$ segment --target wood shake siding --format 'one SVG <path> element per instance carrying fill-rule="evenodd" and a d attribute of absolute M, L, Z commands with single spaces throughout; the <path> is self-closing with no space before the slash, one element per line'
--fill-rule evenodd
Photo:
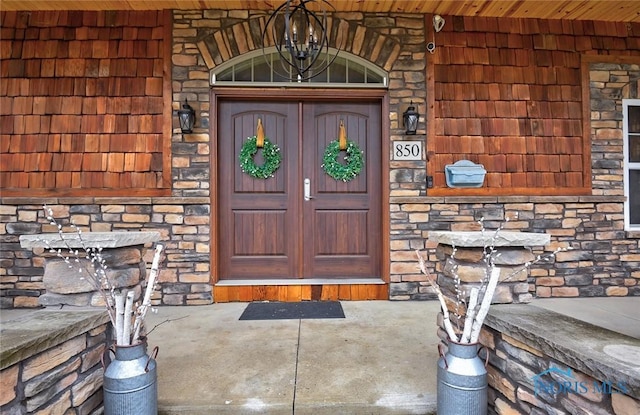
<path fill-rule="evenodd" d="M 442 32 L 435 34 L 436 51 L 428 57 L 429 84 L 428 106 L 432 111 L 428 119 L 432 121 L 426 146 L 431 157 L 427 166 L 429 174 L 434 176 L 434 190 L 427 193 L 431 195 L 461 194 L 528 195 L 544 194 L 549 195 L 591 194 L 590 128 L 584 121 L 589 119 L 589 107 L 582 104 L 589 101 L 589 71 L 584 55 L 638 56 L 638 42 L 630 24 L 605 22 L 518 19 L 499 19 L 451 17 Z M 462 159 L 467 159 L 484 165 L 487 171 L 484 189 L 465 191 L 446 189 L 444 167 Z"/>
<path fill-rule="evenodd" d="M 168 187 L 170 156 L 165 131 L 165 96 L 165 33 L 164 12 L 63 12 L 5 12 L 1 14 L 2 34 L 0 53 L 2 60 L 2 76 L 0 80 L 0 184 L 6 195 L 80 194 L 89 189 L 95 194 L 134 189 L 155 189 L 158 194 Z"/>

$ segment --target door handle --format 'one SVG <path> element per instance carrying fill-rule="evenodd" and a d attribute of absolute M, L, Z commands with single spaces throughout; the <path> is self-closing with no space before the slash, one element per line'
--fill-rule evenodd
<path fill-rule="evenodd" d="M 311 200 L 313 198 L 311 195 L 311 183 L 309 178 L 305 178 L 304 181 L 304 200 L 307 201 Z"/>

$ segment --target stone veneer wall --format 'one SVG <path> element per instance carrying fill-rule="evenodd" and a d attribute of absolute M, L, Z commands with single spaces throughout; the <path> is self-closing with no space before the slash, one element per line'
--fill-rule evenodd
<path fill-rule="evenodd" d="M 472 287 L 477 285 L 489 276 L 484 273 L 488 271 L 483 247 L 463 247 L 456 244 L 454 253 L 454 246 L 440 242 L 436 249 L 436 255 L 440 262 L 437 267 L 438 274 L 437 282 L 449 304 L 453 308 L 450 312 L 463 316 L 467 313 L 456 309 L 457 293 L 464 293 L 465 297 Z M 519 303 L 527 303 L 531 301 L 533 295 L 529 292 L 528 275 L 528 269 L 524 264 L 534 261 L 535 257 L 529 248 L 515 245 L 507 247 L 496 247 L 499 254 L 493 258 L 494 264 L 500 271 L 499 281 L 492 299 L 492 304 Z"/>
<path fill-rule="evenodd" d="M 547 233 L 551 235 L 551 243 L 544 248 L 550 252 L 559 247 L 573 247 L 570 251 L 557 253 L 555 260 L 534 265 L 529 272 L 529 292 L 538 297 L 575 297 L 640 295 L 640 232 L 625 232 L 623 228 L 623 198 L 619 196 L 531 197 L 468 197 L 433 198 L 427 197 L 403 198 L 392 198 L 391 247 L 391 299 L 420 299 L 432 297 L 430 285 L 417 269 L 414 249 L 426 249 L 431 253 L 430 260 L 436 263 L 435 247 L 427 241 L 429 232 L 434 230 L 453 231 L 479 230 L 478 220 L 484 217 L 486 229 L 495 229 L 508 218 L 512 218 L 505 225 L 506 230 Z M 533 250 L 536 255 L 544 252 Z M 436 275 L 435 267 L 431 272 Z"/>
<path fill-rule="evenodd" d="M 0 413 L 15 415 L 25 414 L 48 415 L 52 414 L 83 415 L 102 413 L 103 394 L 102 389 L 104 371 L 101 362 L 108 341 L 110 324 L 107 314 L 103 311 L 66 312 L 33 310 L 31 315 L 19 319 L 14 322 L 3 321 L 3 344 L 1 348 L 2 357 L 0 376 Z"/>
<path fill-rule="evenodd" d="M 590 120 L 592 144 L 591 154 L 592 160 L 592 183 L 594 195 L 623 195 L 623 180 L 622 176 L 623 162 L 623 136 L 622 113 L 622 99 L 640 99 L 640 60 L 636 63 L 597 62 L 589 63 L 590 85 Z"/>
<path fill-rule="evenodd" d="M 147 249 L 145 244 L 156 242 L 160 236 L 158 232 L 84 232 L 80 235 L 75 232 L 55 233 L 41 233 L 34 235 L 20 235 L 20 246 L 26 249 L 32 249 L 34 253 L 45 258 L 44 265 L 43 285 L 46 292 L 39 297 L 39 305 L 54 307 L 68 305 L 83 307 L 91 306 L 104 307 L 110 294 L 96 288 L 104 282 L 95 275 L 96 268 L 94 260 L 104 261 L 104 275 L 112 290 L 124 293 L 133 293 L 133 301 L 138 302 L 147 283 L 145 253 Z M 66 250 L 74 250 L 78 252 L 69 254 Z M 90 259 L 84 257 L 91 255 Z M 100 250 L 99 255 L 95 250 Z"/>
<path fill-rule="evenodd" d="M 621 98 L 638 96 L 638 65 L 611 63 L 603 67 L 595 64 L 590 75 L 594 79 L 591 94 L 608 105 L 597 104 L 591 113 L 592 118 L 594 195 L 606 197 L 462 197 L 430 198 L 426 186 L 426 161 L 390 161 L 391 277 L 390 298 L 399 300 L 433 298 L 425 276 L 418 273 L 413 249 L 432 249 L 426 242 L 429 230 L 476 230 L 479 217 L 488 218 L 488 224 L 497 226 L 506 217 L 519 217 L 507 227 L 513 230 L 551 233 L 555 245 L 549 247 L 571 245 L 575 250 L 557 257 L 557 270 L 550 266 L 532 269 L 529 291 L 538 296 L 640 295 L 640 242 L 637 235 L 623 231 L 623 210 L 621 160 L 622 149 Z M 256 47 L 246 21 L 262 17 L 262 13 L 247 11 L 174 11 L 174 103 L 186 98 L 199 104 L 202 126 L 193 137 L 186 136 L 182 139 L 202 143 L 209 142 L 208 131 L 208 78 L 209 70 L 228 59 Z M 389 14 L 337 13 L 333 16 L 336 22 L 348 21 L 348 50 L 367 59 L 367 51 L 375 48 L 372 39 L 396 42 L 402 46 L 396 62 L 389 68 L 389 61 L 376 62 L 390 72 L 390 141 L 405 139 L 398 123 L 402 105 L 409 101 L 419 102 L 418 111 L 424 115 L 425 61 L 424 40 L 427 36 L 420 16 Z M 183 157 L 179 166 L 189 167 L 192 161 L 202 159 Z M 607 70 L 611 80 L 604 82 L 601 70 Z M 425 131 L 421 125 L 417 136 L 409 139 L 419 138 Z M 604 142 L 607 137 L 615 143 Z M 196 188 L 207 186 L 203 183 Z"/>
<path fill-rule="evenodd" d="M 487 228 L 497 228 L 507 217 L 512 219 L 505 227 L 509 230 L 550 233 L 553 243 L 546 248 L 552 250 L 559 246 L 570 246 L 574 250 L 559 254 L 552 264 L 532 267 L 529 280 L 530 292 L 539 297 L 612 296 L 640 295 L 640 232 L 624 232 L 622 99 L 640 97 L 640 63 L 615 63 L 611 57 L 603 57 L 603 62 L 598 62 L 596 56 L 590 54 L 589 75 L 590 79 L 592 187 L 592 196 L 552 197 L 548 196 L 480 197 L 422 197 L 430 192 L 415 178 L 422 166 L 405 166 L 392 172 L 391 225 L 391 298 L 402 299 L 430 298 L 432 294 L 425 277 L 416 271 L 414 249 L 432 250 L 436 247 L 425 243 L 430 230 L 458 231 L 479 229 L 477 220 L 485 218 Z"/>
<path fill-rule="evenodd" d="M 433 297 L 425 276 L 418 272 L 414 249 L 435 249 L 426 242 L 430 230 L 477 230 L 476 220 L 482 217 L 495 226 L 506 217 L 519 217 L 508 224 L 510 230 L 550 233 L 552 237 L 550 248 L 559 244 L 573 246 L 575 250 L 559 255 L 554 264 L 532 268 L 529 280 L 529 291 L 536 296 L 615 296 L 640 295 L 640 234 L 623 231 L 623 215 L 621 98 L 638 98 L 638 64 L 614 64 L 610 55 L 602 64 L 587 50 L 591 60 L 591 110 L 593 196 L 559 197 L 530 196 L 524 197 L 429 197 L 426 185 L 426 161 L 391 161 L 390 166 L 390 298 L 395 300 L 424 299 Z M 180 102 L 187 98 L 198 112 L 194 134 L 174 134 L 172 138 L 172 198 L 2 198 L 0 206 L 0 307 L 29 307 L 37 305 L 37 298 L 42 292 L 42 260 L 19 248 L 17 240 L 20 234 L 46 231 L 38 212 L 43 201 L 56 206 L 62 218 L 72 219 L 80 226 L 93 231 L 128 230 L 159 230 L 167 245 L 166 259 L 161 265 L 160 288 L 153 301 L 166 304 L 202 304 L 212 302 L 210 273 L 214 266 L 210 261 L 210 184 L 215 178 L 210 170 L 210 97 L 209 70 L 218 64 L 247 50 L 247 44 L 235 40 L 251 38 L 248 20 L 265 17 L 260 11 L 174 11 L 172 68 L 173 109 L 177 110 Z M 424 18 L 420 15 L 341 13 L 332 17 L 347 23 L 350 52 L 366 57 L 366 52 L 380 47 L 375 41 L 382 39 L 389 45 L 400 47 L 393 62 L 386 60 L 380 63 L 389 71 L 390 140 L 423 139 L 426 131 L 423 114 L 417 137 L 403 137 L 398 118 L 405 105 L 412 100 L 418 103 L 419 113 L 425 114 L 426 83 L 425 76 L 426 60 Z M 435 271 L 436 256 L 431 256 L 431 270 Z"/>
<path fill-rule="evenodd" d="M 84 231 L 104 232 L 115 231 L 159 231 L 160 241 L 164 246 L 163 259 L 158 276 L 158 282 L 162 287 L 155 293 L 152 301 L 156 304 L 180 305 L 185 304 L 193 305 L 208 304 L 212 302 L 209 256 L 209 198 L 172 199 L 168 198 L 130 198 L 126 200 L 107 198 L 75 198 L 71 199 L 45 199 L 59 224 L 68 225 L 71 221 Z M 27 249 L 20 248 L 19 236 L 25 234 L 35 234 L 57 231 L 45 220 L 42 206 L 4 199 L 0 210 L 2 243 L 0 249 L 2 268 L 2 294 L 0 306 L 4 308 L 19 307 L 38 307 L 38 296 L 44 293 L 43 274 L 44 258 Z M 152 259 L 153 250 L 147 250 L 145 260 L 149 265 Z"/>
<path fill-rule="evenodd" d="M 489 352 L 488 376 L 489 414 L 585 414 L 634 415 L 640 413 L 640 377 L 637 370 L 637 361 L 632 361 L 638 343 L 636 339 L 613 332 L 549 311 L 530 305 L 499 305 L 491 308 L 481 335 L 480 342 Z"/>

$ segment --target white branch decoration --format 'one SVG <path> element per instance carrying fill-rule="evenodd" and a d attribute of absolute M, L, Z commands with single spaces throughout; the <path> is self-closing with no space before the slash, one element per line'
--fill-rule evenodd
<path fill-rule="evenodd" d="M 119 345 L 124 344 L 124 331 L 125 305 L 125 295 L 122 293 L 118 293 L 115 298 L 116 310 L 116 317 L 114 329 L 116 334 L 116 344 Z"/>
<path fill-rule="evenodd" d="M 494 266 L 491 270 L 491 274 L 488 282 L 486 291 L 483 298 L 477 315 L 474 317 L 471 330 L 471 335 L 469 341 L 471 343 L 476 343 L 479 337 L 480 331 L 490 307 L 500 276 L 500 268 Z"/>
<path fill-rule="evenodd" d="M 145 316 L 148 309 L 151 305 L 151 298 L 157 279 L 160 257 L 163 247 L 162 245 L 158 244 L 155 251 L 151 269 L 142 303 L 138 309 L 134 324 L 134 328 L 133 341 L 135 342 L 139 340 L 140 334 Z"/>
<path fill-rule="evenodd" d="M 122 337 L 123 341 L 122 345 L 131 345 L 131 329 L 133 313 L 133 302 L 135 293 L 131 290 L 129 290 L 126 295 L 124 317 L 123 332 Z"/>
<path fill-rule="evenodd" d="M 478 301 L 479 291 L 478 287 L 473 287 L 471 290 L 467 312 L 465 319 L 464 329 L 460 341 L 462 343 L 469 343 L 473 322 L 475 318 L 477 312 L 476 307 Z"/>
<path fill-rule="evenodd" d="M 158 243 L 155 248 L 155 252 L 142 304 L 138 307 L 134 303 L 135 291 L 120 292 L 116 291 L 106 271 L 107 266 L 102 254 L 102 248 L 87 247 L 83 239 L 81 230 L 73 224 L 69 225 L 78 233 L 74 241 L 80 240 L 84 254 L 80 254 L 78 250 L 71 248 L 61 225 L 54 220 L 52 210 L 45 205 L 43 208 L 47 219 L 51 225 L 56 226 L 60 239 L 66 246 L 65 250 L 52 248 L 47 240 L 42 241 L 47 244 L 49 252 L 55 254 L 60 258 L 71 268 L 76 268 L 82 274 L 86 273 L 95 290 L 102 296 L 115 333 L 116 345 L 131 345 L 139 343 L 146 313 L 151 306 L 151 297 L 156 285 L 160 259 L 163 246 Z"/>
<path fill-rule="evenodd" d="M 489 310 L 500 279 L 501 269 L 495 265 L 495 261 L 500 255 L 495 246 L 495 242 L 504 226 L 503 223 L 492 235 L 490 243 L 485 243 L 483 250 L 483 259 L 486 266 L 485 277 L 481 280 L 479 286 L 470 287 L 466 313 L 462 329 L 462 333 L 458 334 L 452 323 L 446 300 L 439 285 L 428 273 L 425 261 L 418 250 L 416 250 L 420 269 L 432 287 L 440 303 L 443 316 L 443 325 L 449 339 L 454 342 L 467 343 L 478 343 L 480 333 Z M 535 263 L 548 260 L 554 257 L 558 252 L 572 249 L 568 248 L 559 248 L 547 255 L 543 256 L 538 255 L 535 259 L 514 270 L 502 280 L 506 281 L 531 267 Z M 461 307 L 466 299 L 464 289 L 460 287 L 456 265 L 451 268 L 454 275 L 454 282 L 456 307 Z M 483 240 L 485 235 L 484 217 L 478 221 L 482 228 Z M 450 258 L 454 259 L 456 252 L 456 247 L 453 248 Z"/>
<path fill-rule="evenodd" d="M 443 313 L 445 329 L 450 339 L 458 342 L 458 338 L 452 325 L 449 314 L 447 305 L 441 290 L 439 286 L 429 278 L 428 279 L 430 283 L 437 295 L 441 305 L 441 309 Z M 424 260 L 421 256 L 419 250 L 415 250 L 418 257 L 420 268 L 423 273 L 428 276 Z"/>

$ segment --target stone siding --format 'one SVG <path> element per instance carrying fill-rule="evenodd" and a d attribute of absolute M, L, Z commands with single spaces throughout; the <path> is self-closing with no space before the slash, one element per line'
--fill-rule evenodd
<path fill-rule="evenodd" d="M 69 305 L 83 307 L 92 306 L 105 307 L 108 294 L 104 285 L 108 280 L 109 289 L 124 293 L 133 292 L 133 302 L 139 302 L 143 289 L 147 284 L 145 253 L 147 249 L 145 245 L 157 241 L 160 236 L 158 232 L 90 232 L 40 233 L 36 235 L 20 235 L 20 246 L 26 249 L 31 248 L 36 254 L 45 258 L 44 266 L 43 285 L 46 292 L 39 297 L 39 303 L 44 306 L 60 306 Z M 97 261 L 104 262 L 103 274 L 98 275 Z M 69 254 L 68 250 L 76 251 Z"/>
<path fill-rule="evenodd" d="M 266 13 L 257 11 L 174 11 L 173 50 L 173 106 L 177 111 L 179 103 L 187 99 L 196 111 L 196 124 L 193 134 L 173 136 L 173 179 L 175 196 L 207 196 L 211 177 L 209 160 L 210 148 L 210 88 L 209 79 L 210 71 L 220 64 L 243 53 L 261 49 L 261 35 L 251 28 L 264 27 Z M 392 141 L 417 138 L 425 134 L 424 122 L 420 123 L 417 137 L 405 137 L 401 117 L 407 105 L 413 101 L 419 113 L 425 115 L 426 81 L 426 61 L 424 19 L 423 15 L 399 14 L 335 13 L 329 16 L 329 26 L 334 28 L 330 43 L 334 45 L 340 30 L 345 51 L 368 60 L 375 56 L 374 63 L 389 72 L 390 137 Z M 425 183 L 425 162 L 392 162 L 391 167 L 392 194 L 403 195 L 405 189 L 415 189 Z"/>
<path fill-rule="evenodd" d="M 415 249 L 429 251 L 432 265 L 436 263 L 435 247 L 427 241 L 429 231 L 459 231 L 480 230 L 478 220 L 483 218 L 486 229 L 495 229 L 504 223 L 506 230 L 547 233 L 551 235 L 551 242 L 545 249 L 547 253 L 559 247 L 572 247 L 571 251 L 560 253 L 551 261 L 536 264 L 531 268 L 528 280 L 530 293 L 538 297 L 640 296 L 640 233 L 624 232 L 622 211 L 624 198 L 620 197 L 577 196 L 573 197 L 542 197 L 392 198 L 391 245 L 391 299 L 411 299 L 434 298 L 426 276 L 420 274 L 416 263 Z M 437 273 L 434 266 L 430 270 L 433 276 Z M 534 254 L 544 254 L 538 250 Z"/>
<path fill-rule="evenodd" d="M 453 255 L 454 248 L 450 245 L 439 244 L 435 251 L 439 261 L 437 282 L 444 295 L 455 301 L 457 292 L 464 293 L 466 299 L 472 287 L 476 286 L 487 278 L 487 266 L 482 248 L 466 248 L 456 247 Z M 516 247 L 509 248 L 498 248 L 499 256 L 494 259 L 494 263 L 500 271 L 500 277 L 498 286 L 493 296 L 492 303 L 525 303 L 530 302 L 532 298 L 527 281 L 528 277 L 528 271 L 525 267 L 526 262 L 534 261 L 535 257 L 528 248 Z"/>
<path fill-rule="evenodd" d="M 591 152 L 592 176 L 592 194 L 597 195 L 623 195 L 623 144 L 622 99 L 636 99 L 640 97 L 640 63 L 633 64 L 600 62 L 594 62 L 589 65 L 590 91 L 590 122 L 592 142 Z M 617 210 L 610 213 L 618 213 Z"/>
<path fill-rule="evenodd" d="M 640 378 L 633 369 L 636 362 L 630 361 L 636 343 L 635 339 L 578 321 L 568 317 L 527 305 L 523 306 L 493 306 L 481 336 L 481 343 L 489 352 L 488 374 L 490 414 L 577 414 L 628 415 L 640 413 Z M 605 352 L 609 346 L 621 351 L 628 346 L 629 356 L 614 356 Z"/>
<path fill-rule="evenodd" d="M 28 414 L 44 415 L 49 414 L 82 415 L 102 413 L 103 394 L 102 389 L 104 371 L 102 366 L 101 359 L 107 347 L 110 323 L 105 312 L 76 312 L 74 317 L 69 317 L 69 313 L 41 311 L 29 311 L 33 317 L 22 318 L 14 322 L 21 327 L 17 328 L 3 318 L 3 334 L 2 361 L 0 375 L 0 413 L 13 415 Z M 53 331 L 50 326 L 38 328 L 42 323 L 43 319 L 57 327 Z M 29 340 L 27 344 L 12 348 L 16 342 Z M 41 313 L 46 313 L 56 321 L 50 320 Z"/>
<path fill-rule="evenodd" d="M 137 231 L 158 231 L 164 247 L 158 278 L 159 290 L 154 294 L 153 302 L 171 305 L 193 305 L 208 304 L 212 302 L 209 259 L 209 200 L 192 198 L 187 201 L 158 198 L 132 198 L 124 205 L 122 199 L 99 198 L 79 199 L 45 199 L 58 222 L 65 227 L 74 222 L 83 232 Z M 46 220 L 42 207 L 34 204 L 23 204 L 11 205 L 5 204 L 0 207 L 3 231 L 0 252 L 3 267 L 1 304 L 3 308 L 38 307 L 38 296 L 44 294 L 43 269 L 45 258 L 27 249 L 20 248 L 19 235 L 53 232 L 57 231 Z M 154 250 L 147 250 L 145 258 L 147 265 L 151 263 Z"/>

